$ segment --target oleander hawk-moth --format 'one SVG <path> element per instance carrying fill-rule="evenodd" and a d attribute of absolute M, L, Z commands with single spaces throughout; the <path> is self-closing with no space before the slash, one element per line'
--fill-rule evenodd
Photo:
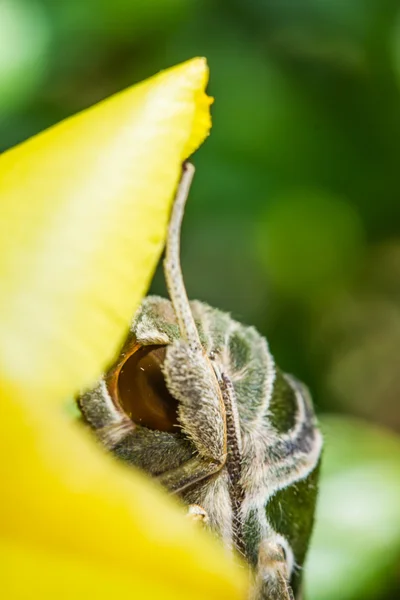
<path fill-rule="evenodd" d="M 301 597 L 302 570 L 313 524 L 322 440 L 316 421 L 309 393 L 303 384 L 277 367 L 265 339 L 253 328 L 238 323 L 228 314 L 197 301 L 188 302 L 180 265 L 180 232 L 184 209 L 194 169 L 186 163 L 174 203 L 168 231 L 164 269 L 170 300 L 151 295 L 145 299 L 134 317 L 126 340 L 116 361 L 93 388 L 79 396 L 78 403 L 85 420 L 95 431 L 97 436 L 116 456 L 153 476 L 172 493 L 178 495 L 188 506 L 188 513 L 219 537 L 228 549 L 236 549 L 250 565 L 253 573 L 251 597 L 256 600 L 287 600 Z"/>

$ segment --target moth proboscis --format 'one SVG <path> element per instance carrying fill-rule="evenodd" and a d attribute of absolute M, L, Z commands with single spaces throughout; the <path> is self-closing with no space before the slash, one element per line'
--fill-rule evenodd
<path fill-rule="evenodd" d="M 199 521 L 221 539 L 226 548 L 238 551 L 250 565 L 252 574 L 251 598 L 255 600 L 286 600 L 300 598 L 303 566 L 313 525 L 322 441 L 308 391 L 304 385 L 277 367 L 265 339 L 253 328 L 238 323 L 228 314 L 197 301 L 189 302 L 180 265 L 180 234 L 185 205 L 194 172 L 193 166 L 185 163 L 172 210 L 167 237 L 164 270 L 170 300 L 155 296 L 146 297 L 134 317 L 126 340 L 116 361 L 92 389 L 82 394 L 78 400 L 82 414 L 103 444 L 119 458 L 144 470 L 187 504 L 189 517 Z"/>

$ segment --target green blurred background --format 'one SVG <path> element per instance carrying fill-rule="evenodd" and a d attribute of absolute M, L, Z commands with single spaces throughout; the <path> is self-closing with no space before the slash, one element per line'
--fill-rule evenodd
<path fill-rule="evenodd" d="M 212 135 L 193 160 L 198 168 L 184 226 L 182 259 L 189 295 L 231 312 L 236 319 L 256 325 L 266 336 L 280 366 L 302 378 L 311 388 L 325 433 L 326 450 L 317 527 L 308 567 L 308 593 L 310 600 L 394 599 L 400 597 L 400 137 L 400 0 L 0 0 L 0 147 L 1 151 L 71 114 L 163 68 L 196 55 L 207 56 L 211 69 L 210 94 L 216 97 Z M 161 273 L 157 273 L 153 291 L 165 293 Z"/>

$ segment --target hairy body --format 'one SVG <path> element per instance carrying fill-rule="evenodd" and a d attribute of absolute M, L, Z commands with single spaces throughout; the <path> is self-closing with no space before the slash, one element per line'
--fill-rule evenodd
<path fill-rule="evenodd" d="M 200 302 L 188 303 L 179 266 L 179 233 L 188 182 L 183 177 L 181 204 L 178 195 L 171 221 L 165 270 L 171 301 L 151 296 L 144 300 L 132 323 L 128 337 L 116 362 L 93 389 L 78 398 L 81 411 L 100 439 L 115 455 L 154 476 L 172 493 L 178 494 L 189 507 L 189 513 L 198 518 L 219 537 L 227 548 L 235 549 L 245 557 L 254 572 L 253 597 L 257 599 L 287 600 L 300 594 L 301 573 L 312 529 L 317 489 L 318 467 L 322 444 L 308 392 L 302 384 L 277 368 L 266 341 L 255 329 L 236 322 L 229 315 Z"/>

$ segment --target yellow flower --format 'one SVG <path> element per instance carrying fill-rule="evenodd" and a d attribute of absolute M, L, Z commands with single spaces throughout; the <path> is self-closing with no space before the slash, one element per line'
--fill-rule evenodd
<path fill-rule="evenodd" d="M 93 443 L 87 433 L 65 419 L 62 408 L 65 399 L 96 379 L 118 349 L 130 319 L 146 290 L 163 246 L 170 206 L 183 160 L 201 144 L 210 129 L 209 100 L 204 92 L 208 74 L 204 59 L 193 59 L 131 88 L 63 122 L 0 156 L 0 475 L 2 483 L 0 506 L 0 559 L 2 567 L 2 591 L 5 598 L 200 598 L 242 598 L 247 584 L 245 575 L 215 542 L 185 520 L 173 501 L 141 474 L 120 465 Z"/>

